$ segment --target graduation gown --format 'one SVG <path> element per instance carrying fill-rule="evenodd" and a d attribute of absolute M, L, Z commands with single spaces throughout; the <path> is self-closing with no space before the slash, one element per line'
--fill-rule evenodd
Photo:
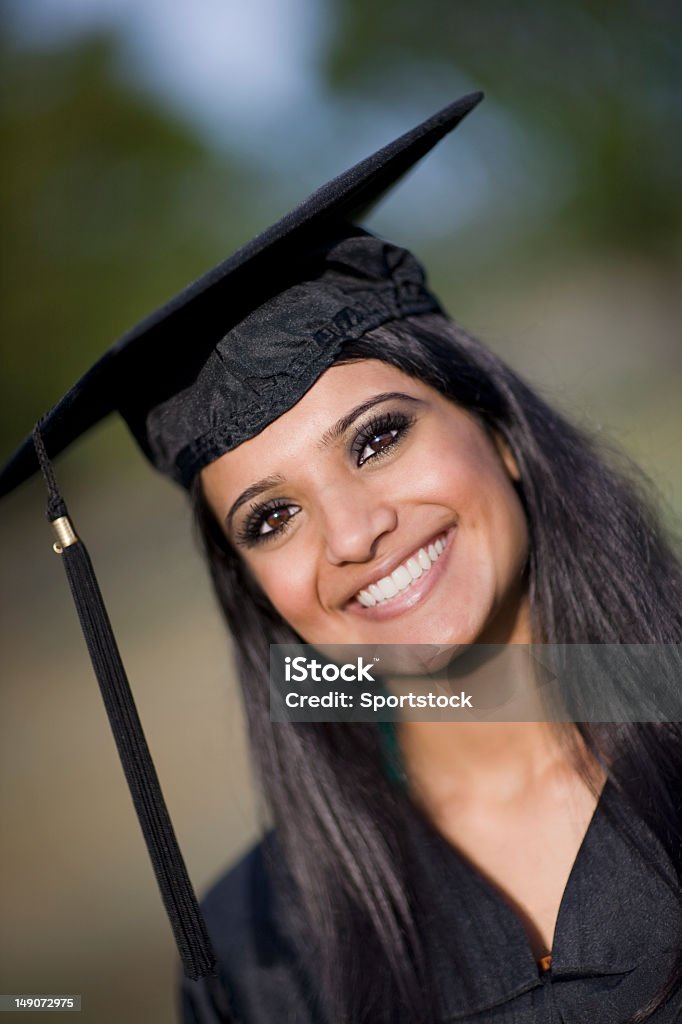
<path fill-rule="evenodd" d="M 520 919 L 498 892 L 457 850 L 415 817 L 412 836 L 420 871 L 417 887 L 425 914 L 424 936 L 439 1008 L 438 1024 L 620 1024 L 660 989 L 682 945 L 682 913 L 679 884 L 672 862 L 650 829 L 639 818 L 632 827 L 655 860 L 655 869 L 616 828 L 606 812 L 609 805 L 621 799 L 611 783 L 607 782 L 577 855 L 561 901 L 553 943 L 551 968 L 543 970 L 536 962 Z M 266 852 L 276 852 L 276 836 L 271 834 L 218 882 L 202 904 L 223 977 L 232 994 L 241 1024 L 335 1024 L 320 1011 L 316 993 L 316 970 L 310 949 L 286 913 L 287 900 L 295 900 L 295 893 L 274 892 L 266 867 Z M 650 1018 L 651 1024 L 672 1024 L 682 1020 L 682 989 L 680 985 L 667 1004 Z M 182 1024 L 203 1024 L 183 994 Z"/>

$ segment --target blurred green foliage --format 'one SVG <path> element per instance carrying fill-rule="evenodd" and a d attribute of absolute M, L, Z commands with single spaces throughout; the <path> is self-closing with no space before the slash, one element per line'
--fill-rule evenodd
<path fill-rule="evenodd" d="M 116 37 L 102 35 L 79 40 L 53 50 L 16 51 L 0 43 L 3 102 L 0 115 L 4 152 L 0 173 L 0 214 L 2 221 L 0 307 L 2 312 L 0 432 L 4 453 L 117 336 L 188 282 L 248 236 L 252 225 L 246 220 L 254 178 L 245 168 L 214 154 L 186 125 L 124 81 L 118 69 Z"/>
<path fill-rule="evenodd" d="M 552 211 L 551 231 L 561 230 L 580 244 L 600 244 L 638 251 L 667 262 L 679 256 L 682 234 L 682 10 L 677 0 L 556 0 L 544 4 L 528 0 L 481 0 L 475 3 L 458 3 L 451 0 L 336 0 L 332 8 L 335 23 L 326 58 L 326 73 L 334 88 L 371 95 L 423 90 L 431 79 L 452 73 L 464 87 L 480 88 L 536 142 L 543 157 L 555 163 L 564 203 Z"/>

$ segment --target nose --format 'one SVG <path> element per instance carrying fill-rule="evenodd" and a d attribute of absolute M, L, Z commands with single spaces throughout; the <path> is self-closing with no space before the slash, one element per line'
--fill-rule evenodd
<path fill-rule="evenodd" d="M 380 538 L 395 529 L 397 522 L 397 510 L 386 497 L 376 493 L 362 481 L 352 484 L 347 478 L 325 489 L 321 510 L 327 561 L 334 565 L 341 565 L 348 562 L 365 562 L 374 558 Z"/>

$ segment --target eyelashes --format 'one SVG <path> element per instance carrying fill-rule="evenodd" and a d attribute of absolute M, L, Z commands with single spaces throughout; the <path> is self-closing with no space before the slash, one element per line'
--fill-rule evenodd
<path fill-rule="evenodd" d="M 361 426 L 351 442 L 349 451 L 358 468 L 389 455 L 403 439 L 415 421 L 415 417 L 401 412 L 386 412 L 372 417 Z M 263 543 L 285 532 L 294 518 L 301 510 L 299 506 L 285 498 L 275 498 L 252 505 L 244 523 L 236 532 L 237 544 L 250 547 Z"/>
<path fill-rule="evenodd" d="M 362 426 L 351 444 L 351 452 L 356 458 L 357 465 L 362 466 L 371 459 L 380 458 L 384 455 L 388 454 L 403 437 L 414 421 L 414 417 L 410 417 L 403 413 L 389 412 L 372 418 Z"/>
<path fill-rule="evenodd" d="M 238 543 L 244 546 L 252 546 L 257 543 L 261 543 L 284 531 L 290 522 L 300 510 L 298 506 L 284 499 L 275 498 L 263 503 L 252 506 L 244 524 L 237 532 L 236 538 Z"/>

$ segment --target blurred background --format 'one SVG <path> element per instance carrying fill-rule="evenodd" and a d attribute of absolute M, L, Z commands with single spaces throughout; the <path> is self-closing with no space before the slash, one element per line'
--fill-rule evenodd
<path fill-rule="evenodd" d="M 250 0 L 249 5 L 222 0 L 6 0 L 0 11 L 2 161 L 0 458 L 10 453 L 34 422 L 120 333 L 332 176 L 467 90 L 484 88 L 487 100 L 373 215 L 368 226 L 415 250 L 430 269 L 432 285 L 451 312 L 573 417 L 613 440 L 642 465 L 671 527 L 682 510 L 680 450 L 682 191 L 682 18 L 675 0 L 555 0 L 456 4 L 449 0 Z M 83 1020 L 96 1024 L 174 1021 L 177 965 L 170 935 L 44 513 L 44 488 L 36 480 L 2 502 L 1 913 L 0 992 L 83 995 Z M 185 496 L 147 468 L 119 421 L 99 427 L 57 463 L 61 487 L 94 559 L 191 877 L 200 892 L 255 839 L 265 819 L 250 772 L 229 649 L 192 536 Z"/>

